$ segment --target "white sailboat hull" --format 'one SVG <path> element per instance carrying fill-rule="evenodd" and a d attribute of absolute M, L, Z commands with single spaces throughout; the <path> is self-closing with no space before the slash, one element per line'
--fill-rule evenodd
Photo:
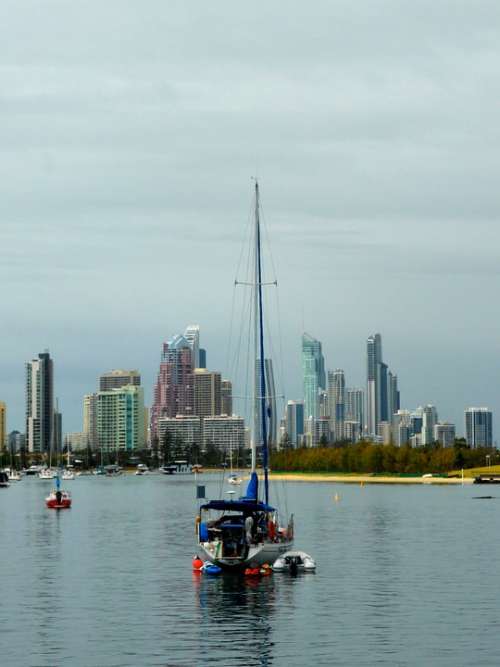
<path fill-rule="evenodd" d="M 291 549 L 293 545 L 292 541 L 284 542 L 266 542 L 259 544 L 250 546 L 247 556 L 243 558 L 238 557 L 234 558 L 227 558 L 217 555 L 214 543 L 199 543 L 198 556 L 204 561 L 208 561 L 226 570 L 239 570 L 244 568 L 261 566 L 265 564 L 273 565 L 276 560 L 283 554 Z"/>

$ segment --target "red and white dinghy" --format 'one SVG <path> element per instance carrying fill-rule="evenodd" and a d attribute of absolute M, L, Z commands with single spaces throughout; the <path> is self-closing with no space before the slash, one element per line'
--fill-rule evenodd
<path fill-rule="evenodd" d="M 47 508 L 54 509 L 69 509 L 71 506 L 71 496 L 69 492 L 62 490 L 59 491 L 53 490 L 46 499 L 46 504 Z"/>

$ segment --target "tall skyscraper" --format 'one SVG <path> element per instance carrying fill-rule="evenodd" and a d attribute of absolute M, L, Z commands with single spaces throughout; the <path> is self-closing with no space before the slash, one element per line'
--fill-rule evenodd
<path fill-rule="evenodd" d="M 326 386 L 325 365 L 322 350 L 321 342 L 315 339 L 305 332 L 302 337 L 302 361 L 303 377 L 305 418 L 313 417 L 313 420 L 319 418 L 319 398 L 318 394 L 320 389 L 326 390 Z"/>
<path fill-rule="evenodd" d="M 380 333 L 369 337 L 367 341 L 367 430 L 369 435 L 373 437 L 377 435 L 378 422 L 380 421 L 380 367 L 382 363 L 382 343 Z"/>
<path fill-rule="evenodd" d="M 390 422 L 392 418 L 391 412 L 399 410 L 400 402 L 399 391 L 397 385 L 397 376 L 388 371 L 388 366 L 382 361 L 382 344 L 381 335 L 377 333 L 367 338 L 367 427 L 368 435 L 372 437 L 378 435 L 378 422 Z"/>
<path fill-rule="evenodd" d="M 388 376 L 388 420 L 391 421 L 393 415 L 397 413 L 400 409 L 400 393 L 398 387 L 398 376 L 389 371 Z"/>
<path fill-rule="evenodd" d="M 135 385 L 128 385 L 123 387 L 106 391 L 100 391 L 97 395 L 97 433 L 99 445 L 105 452 L 130 451 L 144 448 L 144 395 L 142 387 Z"/>
<path fill-rule="evenodd" d="M 422 420 L 421 441 L 423 446 L 429 445 L 434 442 L 434 428 L 438 421 L 438 414 L 435 406 L 431 405 L 427 405 L 422 410 Z"/>
<path fill-rule="evenodd" d="M 7 445 L 7 433 L 6 416 L 7 410 L 5 402 L 0 401 L 0 452 L 6 449 Z"/>
<path fill-rule="evenodd" d="M 277 435 L 278 423 L 276 407 L 276 394 L 272 359 L 265 359 L 265 373 L 266 395 L 267 417 L 267 430 L 268 442 L 270 446 L 276 445 L 277 441 Z M 258 424 L 258 429 L 256 442 L 259 446 L 263 442 L 262 435 L 261 406 L 260 400 L 257 403 L 257 417 L 256 424 Z M 257 381 L 259 381 L 260 375 L 260 360 L 256 360 L 256 371 Z M 260 395 L 260 384 L 259 387 L 259 397 Z"/>
<path fill-rule="evenodd" d="M 203 348 L 199 348 L 199 362 L 198 367 L 201 368 L 207 368 L 207 363 L 206 359 L 207 355 L 206 354 L 206 350 Z"/>
<path fill-rule="evenodd" d="M 98 448 L 97 427 L 97 393 L 92 393 L 84 395 L 83 402 L 83 431 L 85 438 L 85 445 L 93 449 Z"/>
<path fill-rule="evenodd" d="M 194 415 L 201 417 L 221 415 L 221 374 L 216 372 L 211 372 L 205 369 L 197 368 L 194 372 L 193 384 L 194 388 Z"/>
<path fill-rule="evenodd" d="M 455 440 L 455 425 L 447 422 L 442 422 L 444 423 L 439 423 L 434 426 L 434 441 L 440 443 L 442 447 L 453 447 Z"/>
<path fill-rule="evenodd" d="M 330 421 L 330 429 L 333 441 L 340 441 L 344 439 L 344 427 L 346 408 L 345 374 L 343 370 L 337 369 L 338 370 L 328 372 L 328 390 L 330 410 L 329 409 Z"/>
<path fill-rule="evenodd" d="M 99 391 L 107 391 L 129 385 L 140 386 L 141 382 L 141 378 L 140 373 L 136 370 L 131 370 L 115 369 L 101 375 L 99 381 Z"/>
<path fill-rule="evenodd" d="M 364 396 L 365 392 L 361 389 L 353 388 L 348 388 L 346 395 L 346 421 L 358 422 L 359 424 L 360 433 L 362 433 L 365 427 L 364 416 Z"/>
<path fill-rule="evenodd" d="M 154 398 L 151 410 L 151 438 L 155 438 L 157 434 L 157 422 L 160 417 L 175 417 L 179 415 L 192 415 L 194 406 L 193 375 L 193 356 L 192 349 L 186 338 L 180 335 L 176 335 L 168 342 L 163 344 L 160 368 L 154 390 Z"/>
<path fill-rule="evenodd" d="M 48 351 L 39 354 L 38 358 L 26 363 L 26 433 L 27 447 L 29 452 L 45 453 L 51 451 L 53 445 L 54 405 L 53 382 L 53 362 Z"/>
<path fill-rule="evenodd" d="M 232 381 L 225 379 L 221 379 L 221 414 L 231 416 L 233 412 L 232 389 Z"/>
<path fill-rule="evenodd" d="M 291 443 L 294 448 L 298 447 L 301 443 L 304 432 L 304 405 L 303 401 L 288 400 L 286 414 L 286 431 Z"/>
<path fill-rule="evenodd" d="M 192 350 L 193 358 L 193 368 L 200 368 L 200 329 L 199 325 L 195 324 L 187 325 L 184 335 L 184 337 L 188 342 Z M 206 358 L 205 361 L 206 364 Z"/>
<path fill-rule="evenodd" d="M 394 445 L 401 446 L 408 444 L 413 434 L 411 424 L 411 413 L 407 410 L 398 410 L 392 415 L 391 424 L 392 422 L 392 440 Z"/>
<path fill-rule="evenodd" d="M 466 437 L 467 443 L 471 448 L 486 447 L 493 447 L 492 424 L 492 413 L 488 408 L 484 407 L 476 408 L 472 407 L 465 410 L 465 415 Z"/>

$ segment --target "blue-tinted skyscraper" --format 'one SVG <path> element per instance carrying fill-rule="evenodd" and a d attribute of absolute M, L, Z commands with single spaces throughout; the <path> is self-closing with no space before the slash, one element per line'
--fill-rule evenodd
<path fill-rule="evenodd" d="M 318 393 L 320 389 L 326 390 L 326 383 L 325 366 L 321 343 L 305 332 L 302 337 L 302 360 L 303 376 L 304 398 L 304 414 L 306 420 L 310 417 L 316 420 L 319 416 L 319 402 Z"/>
<path fill-rule="evenodd" d="M 286 430 L 293 447 L 297 447 L 299 445 L 304 433 L 304 403 L 301 401 L 288 401 L 286 415 Z"/>
<path fill-rule="evenodd" d="M 492 412 L 487 408 L 484 407 L 480 408 L 468 408 L 465 412 L 466 438 L 468 444 L 471 448 L 486 447 L 492 447 L 493 443 L 492 428 Z"/>
<path fill-rule="evenodd" d="M 387 364 L 382 361 L 382 343 L 380 333 L 369 337 L 367 341 L 367 428 L 368 436 L 377 436 L 379 422 L 390 422 L 394 413 L 399 409 L 400 401 L 399 391 L 397 387 L 397 376 L 389 372 Z"/>

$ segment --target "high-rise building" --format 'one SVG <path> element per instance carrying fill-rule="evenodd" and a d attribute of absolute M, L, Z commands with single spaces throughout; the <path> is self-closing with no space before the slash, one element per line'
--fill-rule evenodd
<path fill-rule="evenodd" d="M 87 435 L 83 432 L 70 432 L 65 434 L 64 439 L 64 446 L 72 452 L 85 450 L 87 447 Z"/>
<path fill-rule="evenodd" d="M 203 348 L 199 348 L 199 368 L 207 368 L 207 364 L 206 357 L 207 359 L 206 350 Z"/>
<path fill-rule="evenodd" d="M 313 422 L 312 441 L 312 446 L 321 446 L 326 444 L 330 442 L 330 421 L 329 417 L 325 416 L 326 417 L 320 417 Z"/>
<path fill-rule="evenodd" d="M 233 412 L 232 389 L 232 381 L 225 379 L 221 379 L 221 414 L 224 415 L 231 416 Z"/>
<path fill-rule="evenodd" d="M 160 417 L 175 417 L 179 415 L 192 415 L 194 406 L 193 375 L 193 355 L 191 346 L 184 336 L 176 335 L 169 341 L 163 344 L 160 368 L 154 390 L 154 398 L 151 410 L 151 438 L 155 438 L 157 434 L 157 422 Z"/>
<path fill-rule="evenodd" d="M 360 422 L 355 420 L 345 420 L 344 425 L 344 440 L 355 443 L 359 441 L 361 437 L 362 431 L 362 427 Z"/>
<path fill-rule="evenodd" d="M 120 388 L 97 392 L 97 435 L 100 448 L 105 452 L 130 451 L 144 448 L 144 395 L 142 387 L 135 385 L 128 385 Z"/>
<path fill-rule="evenodd" d="M 114 369 L 101 375 L 99 379 L 99 391 L 107 391 L 129 385 L 140 386 L 141 382 L 141 377 L 139 371 L 133 370 Z"/>
<path fill-rule="evenodd" d="M 365 426 L 364 419 L 364 391 L 361 389 L 351 388 L 346 391 L 346 403 L 345 418 L 347 420 L 359 423 L 362 432 Z"/>
<path fill-rule="evenodd" d="M 434 426 L 434 441 L 439 443 L 443 447 L 453 447 L 455 440 L 456 431 L 454 424 L 446 422 L 438 423 Z"/>
<path fill-rule="evenodd" d="M 192 324 L 187 326 L 184 334 L 184 338 L 186 339 L 190 346 L 192 351 L 193 363 L 193 368 L 200 368 L 200 349 L 199 345 L 200 339 L 200 326 L 196 324 Z M 206 365 L 206 357 L 205 359 L 205 367 Z"/>
<path fill-rule="evenodd" d="M 21 450 L 25 449 L 25 442 L 26 444 L 25 434 L 21 433 L 15 430 L 8 434 L 8 448 L 10 453 L 14 454 L 21 451 Z"/>
<path fill-rule="evenodd" d="M 53 446 L 54 404 L 53 381 L 53 362 L 48 351 L 39 354 L 38 358 L 26 363 L 26 436 L 28 451 L 33 452 L 45 453 L 50 452 Z"/>
<path fill-rule="evenodd" d="M 477 408 L 471 407 L 465 410 L 465 417 L 466 437 L 467 443 L 471 448 L 486 447 L 493 447 L 492 424 L 492 412 L 486 407 L 481 407 Z"/>
<path fill-rule="evenodd" d="M 367 341 L 367 427 L 368 435 L 372 436 L 376 436 L 378 431 L 377 427 L 380 420 L 380 369 L 382 362 L 382 343 L 380 333 L 369 337 Z"/>
<path fill-rule="evenodd" d="M 286 414 L 286 430 L 292 446 L 295 448 L 301 445 L 302 440 L 304 433 L 304 405 L 303 401 L 288 400 Z"/>
<path fill-rule="evenodd" d="M 264 370 L 265 368 L 265 378 L 266 392 L 265 401 L 267 409 L 267 431 L 268 445 L 271 447 L 277 444 L 278 419 L 276 407 L 276 394 L 272 359 L 265 359 Z M 257 432 L 256 442 L 259 447 L 263 443 L 262 432 L 261 403 L 259 398 L 257 402 L 256 418 Z M 256 360 L 256 375 L 257 385 L 259 389 L 258 395 L 260 398 L 260 385 L 259 380 L 261 376 L 260 359 Z"/>
<path fill-rule="evenodd" d="M 319 390 L 326 390 L 326 385 L 325 366 L 321 343 L 305 332 L 302 337 L 302 362 L 303 378 L 305 419 L 311 417 L 315 420 L 319 415 Z"/>
<path fill-rule="evenodd" d="M 338 370 L 328 372 L 328 388 L 330 411 L 329 409 L 330 421 L 330 429 L 333 441 L 339 441 L 343 440 L 345 436 L 344 431 L 344 425 L 346 409 L 345 375 L 343 370 L 337 369 Z"/>
<path fill-rule="evenodd" d="M 398 376 L 389 371 L 388 374 L 387 388 L 388 390 L 388 404 L 387 417 L 390 422 L 392 420 L 392 416 L 400 410 L 400 392 L 398 388 Z"/>
<path fill-rule="evenodd" d="M 7 448 L 7 427 L 6 422 L 7 414 L 7 410 L 5 402 L 0 401 L 0 452 Z"/>
<path fill-rule="evenodd" d="M 380 421 L 378 424 L 377 441 L 385 445 L 391 443 L 392 439 L 392 432 L 391 423 L 384 421 Z"/>
<path fill-rule="evenodd" d="M 93 449 L 97 449 L 98 445 L 97 428 L 97 393 L 93 393 L 84 395 L 83 402 L 83 432 L 86 439 L 86 445 Z"/>
<path fill-rule="evenodd" d="M 416 435 L 420 435 L 422 431 L 423 419 L 423 408 L 418 408 L 413 412 L 412 412 L 410 417 L 411 423 L 411 427 L 412 433 Z"/>
<path fill-rule="evenodd" d="M 168 417 L 161 417 L 158 421 L 158 435 L 160 447 L 164 442 L 166 432 L 170 435 L 172 444 L 179 444 L 185 448 L 194 445 L 200 447 L 202 446 L 202 419 L 198 416 L 180 416 L 172 418 Z"/>
<path fill-rule="evenodd" d="M 52 450 L 55 452 L 61 452 L 63 447 L 62 424 L 62 416 L 57 407 L 53 414 L 53 437 Z"/>
<path fill-rule="evenodd" d="M 217 372 L 211 372 L 205 369 L 198 368 L 194 370 L 193 384 L 194 388 L 194 415 L 201 417 L 219 415 L 221 414 L 221 375 Z"/>
<path fill-rule="evenodd" d="M 437 411 L 435 406 L 431 405 L 426 405 L 422 410 L 422 428 L 421 432 L 422 440 L 422 445 L 424 446 L 432 444 L 434 441 L 434 427 L 438 422 L 438 416 Z"/>
<path fill-rule="evenodd" d="M 380 333 L 369 337 L 367 341 L 367 433 L 372 437 L 377 435 L 379 422 L 390 422 L 392 418 L 391 412 L 399 410 L 400 401 L 399 391 L 397 387 L 397 376 L 388 371 L 388 366 L 382 361 L 382 342 Z"/>
<path fill-rule="evenodd" d="M 413 435 L 411 423 L 411 413 L 407 410 L 398 410 L 392 415 L 392 434 L 393 444 L 400 447 L 409 443 L 412 436 Z"/>
<path fill-rule="evenodd" d="M 203 420 L 203 447 L 205 451 L 210 443 L 218 449 L 226 452 L 233 451 L 245 447 L 245 427 L 243 417 L 234 416 L 221 416 L 205 417 Z"/>

